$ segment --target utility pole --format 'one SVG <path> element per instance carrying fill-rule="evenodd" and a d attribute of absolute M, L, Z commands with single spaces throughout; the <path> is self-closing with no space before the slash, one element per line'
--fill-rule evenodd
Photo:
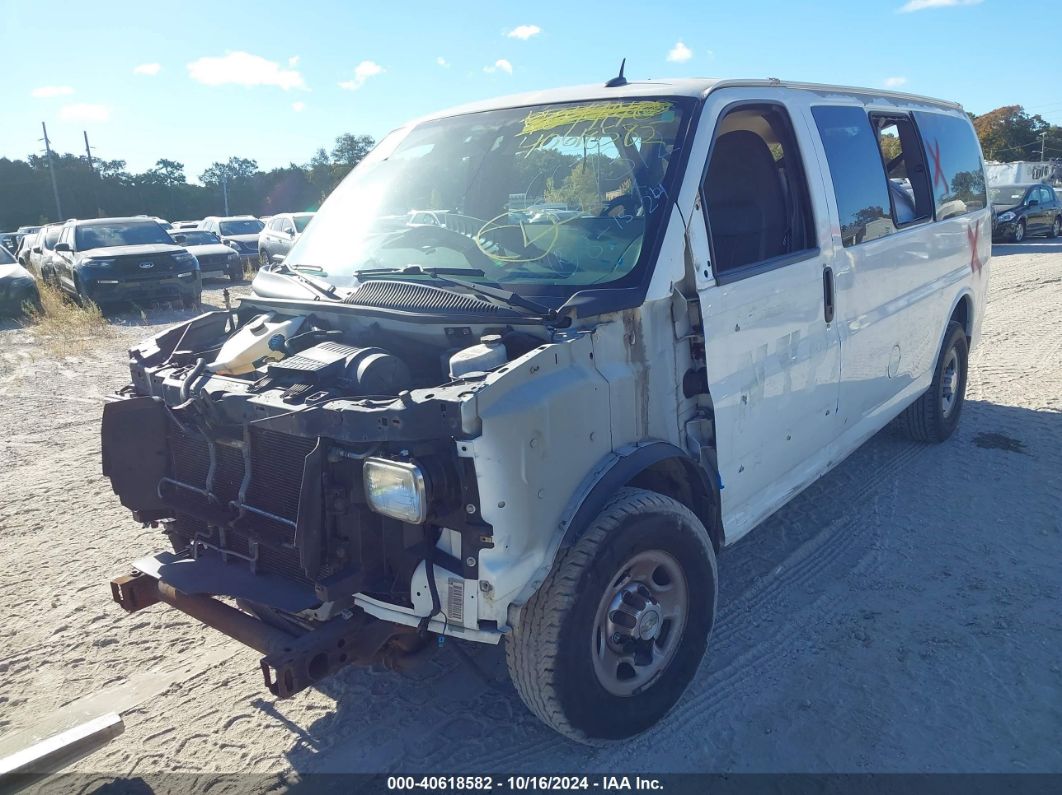
<path fill-rule="evenodd" d="M 96 206 L 97 204 L 97 217 L 103 217 L 102 209 L 99 204 L 98 189 L 99 176 L 95 169 L 91 152 L 87 131 L 83 131 L 86 155 L 89 168 L 93 175 L 93 190 Z"/>
<path fill-rule="evenodd" d="M 1041 139 L 1041 151 L 1040 162 L 1044 162 L 1044 154 L 1045 142 L 1047 131 L 1043 131 L 1040 135 Z"/>
<path fill-rule="evenodd" d="M 224 212 L 225 216 L 229 216 L 229 206 L 227 186 L 228 176 L 226 172 L 222 170 L 221 181 L 223 193 L 224 207 Z"/>
<path fill-rule="evenodd" d="M 56 221 L 62 221 L 63 217 L 57 184 L 50 142 L 48 137 L 45 123 L 42 121 L 43 138 L 46 150 L 46 154 L 50 173 L 57 215 Z"/>
<path fill-rule="evenodd" d="M 87 161 L 90 169 L 95 176 L 95 171 L 90 147 L 89 142 L 87 135 L 87 131 L 83 131 Z"/>

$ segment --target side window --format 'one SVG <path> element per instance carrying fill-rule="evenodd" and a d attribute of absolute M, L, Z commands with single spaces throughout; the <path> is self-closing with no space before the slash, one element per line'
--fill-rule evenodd
<path fill-rule="evenodd" d="M 815 243 L 806 178 L 788 114 L 781 106 L 755 104 L 731 109 L 718 123 L 702 188 L 712 242 L 713 260 L 717 274 L 722 275 L 747 266 L 814 248 Z"/>
<path fill-rule="evenodd" d="M 1053 198 L 1051 191 L 1046 187 L 1039 187 L 1039 196 L 1041 205 L 1047 205 L 1051 203 Z"/>
<path fill-rule="evenodd" d="M 938 220 L 956 216 L 983 208 L 987 205 L 986 186 L 980 147 L 971 123 L 967 119 L 938 113 L 917 111 L 914 115 L 926 149 L 926 159 Z"/>
<path fill-rule="evenodd" d="M 901 226 L 920 220 L 930 219 L 933 214 L 933 203 L 918 135 L 910 118 L 907 114 L 891 115 L 871 113 L 870 118 L 876 132 L 886 176 L 894 223 Z"/>
<path fill-rule="evenodd" d="M 292 223 L 288 220 L 284 219 L 282 226 L 282 231 L 288 234 L 294 234 L 294 227 Z"/>
<path fill-rule="evenodd" d="M 848 106 L 815 106 L 812 111 L 826 154 L 836 198 L 843 246 L 847 247 L 888 235 L 897 230 L 890 211 L 891 204 L 888 184 L 883 171 L 881 150 L 867 114 L 862 107 Z"/>

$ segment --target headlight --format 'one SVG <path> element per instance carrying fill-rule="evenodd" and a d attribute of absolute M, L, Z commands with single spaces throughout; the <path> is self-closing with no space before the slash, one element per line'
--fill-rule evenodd
<path fill-rule="evenodd" d="M 103 270 L 109 269 L 114 264 L 115 260 L 113 259 L 90 259 L 85 260 L 81 263 L 83 266 L 97 268 Z"/>
<path fill-rule="evenodd" d="M 1015 213 L 1007 211 L 998 216 L 998 221 L 1003 222 L 1007 222 L 1012 221 L 1016 218 Z"/>
<path fill-rule="evenodd" d="M 422 524 L 427 517 L 428 505 L 424 473 L 417 465 L 376 458 L 367 458 L 364 463 L 363 473 L 365 492 L 369 505 L 376 512 L 412 524 Z"/>
<path fill-rule="evenodd" d="M 175 262 L 179 264 L 190 264 L 194 263 L 198 266 L 198 262 L 194 256 L 190 252 L 185 251 L 181 252 L 173 253 L 172 257 Z"/>
<path fill-rule="evenodd" d="M 239 255 L 237 251 L 231 251 L 231 252 L 227 254 L 227 259 L 231 261 L 239 258 Z"/>

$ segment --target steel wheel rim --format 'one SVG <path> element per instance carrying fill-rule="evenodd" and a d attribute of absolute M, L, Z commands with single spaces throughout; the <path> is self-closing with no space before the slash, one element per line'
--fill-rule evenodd
<path fill-rule="evenodd" d="M 1053 223 L 1052 229 L 1052 233 L 1054 237 L 1058 237 L 1062 229 L 1062 225 L 1057 217 Z"/>
<path fill-rule="evenodd" d="M 953 347 L 949 350 L 941 378 L 941 407 L 944 418 L 948 418 L 954 409 L 959 397 L 959 367 L 957 350 Z"/>
<path fill-rule="evenodd" d="M 689 613 L 689 589 L 682 567 L 673 556 L 662 550 L 647 550 L 634 555 L 618 569 L 600 600 L 591 636 L 590 650 L 596 677 L 606 691 L 619 697 L 630 697 L 644 690 L 657 680 L 673 659 L 681 641 Z"/>
<path fill-rule="evenodd" d="M 1020 242 L 1024 237 L 1024 225 L 1019 223 L 1015 230 L 1015 241 Z"/>

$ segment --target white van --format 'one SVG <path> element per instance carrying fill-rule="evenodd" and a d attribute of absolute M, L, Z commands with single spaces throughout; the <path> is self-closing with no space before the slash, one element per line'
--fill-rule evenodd
<path fill-rule="evenodd" d="M 627 738 L 652 726 L 670 710 L 698 670 L 716 617 L 717 556 L 897 416 L 916 439 L 937 443 L 951 436 L 962 412 L 969 350 L 978 341 L 988 279 L 991 223 L 981 153 L 972 126 L 959 105 L 892 92 L 759 80 L 612 81 L 607 84 L 537 93 L 469 106 L 414 122 L 389 135 L 330 196 L 280 267 L 260 272 L 239 311 L 207 313 L 132 350 L 132 383 L 105 408 L 103 467 L 120 499 L 142 521 L 162 521 L 175 550 L 136 561 L 137 575 L 113 581 L 115 599 L 129 611 L 162 600 L 263 651 L 267 685 L 279 697 L 291 696 L 352 661 L 394 660 L 419 651 L 433 634 L 507 646 L 509 670 L 523 700 L 544 722 L 575 740 L 594 743 Z M 404 223 L 411 210 L 437 212 L 438 224 Z M 236 372 L 217 357 L 220 348 L 250 365 Z M 553 204 L 571 212 L 530 214 L 526 207 Z M 238 596 L 243 613 L 211 599 Z"/>

